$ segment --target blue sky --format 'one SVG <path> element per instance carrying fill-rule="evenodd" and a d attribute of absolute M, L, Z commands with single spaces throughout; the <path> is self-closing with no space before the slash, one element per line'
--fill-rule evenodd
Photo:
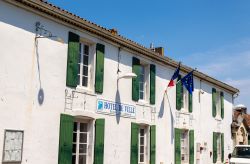
<path fill-rule="evenodd" d="M 240 89 L 240 96 L 236 99 L 235 104 L 244 104 L 250 109 L 250 16 L 250 1 L 248 0 L 192 0 L 177 0 L 173 1 L 167 0 L 156 0 L 152 1 L 146 0 L 128 0 L 124 1 L 114 0 L 97 1 L 63 0 L 48 0 L 52 3 L 95 23 L 108 28 L 116 28 L 120 34 L 141 44 L 147 47 L 152 43 L 156 46 L 163 46 L 165 49 L 165 55 L 178 61 L 182 61 L 185 65 L 195 68 L 209 75 Z"/>

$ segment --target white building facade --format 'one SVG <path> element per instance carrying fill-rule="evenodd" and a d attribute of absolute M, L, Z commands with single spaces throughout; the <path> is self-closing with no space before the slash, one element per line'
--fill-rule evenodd
<path fill-rule="evenodd" d="M 0 111 L 0 162 L 5 163 L 38 164 L 167 164 L 195 163 L 199 164 L 222 163 L 226 161 L 228 154 L 232 152 L 233 142 L 231 136 L 233 97 L 239 91 L 235 88 L 208 76 L 198 71 L 194 71 L 194 90 L 192 95 L 179 83 L 165 91 L 178 63 L 153 51 L 124 38 L 111 31 L 82 19 L 50 4 L 39 0 L 0 0 Z M 186 66 L 181 66 L 181 76 L 185 75 L 193 69 Z M 132 72 L 136 74 L 136 78 L 125 77 Z"/>

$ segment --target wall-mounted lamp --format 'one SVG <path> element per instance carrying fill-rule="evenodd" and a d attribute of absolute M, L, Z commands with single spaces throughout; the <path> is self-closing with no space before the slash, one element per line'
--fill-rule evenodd
<path fill-rule="evenodd" d="M 138 76 L 134 73 L 125 73 L 127 74 L 123 74 L 118 76 L 118 80 L 124 78 L 125 79 L 129 79 L 137 77 Z"/>
<path fill-rule="evenodd" d="M 46 29 L 45 28 L 43 25 L 42 26 L 40 22 L 36 22 L 35 25 L 36 36 L 35 39 L 44 38 L 54 38 L 58 41 L 62 43 L 64 43 L 63 39 L 59 37 L 52 34 L 53 33 Z"/>

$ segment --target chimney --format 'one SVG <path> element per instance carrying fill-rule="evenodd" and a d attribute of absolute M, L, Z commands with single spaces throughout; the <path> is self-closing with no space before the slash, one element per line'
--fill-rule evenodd
<path fill-rule="evenodd" d="M 112 29 L 110 29 L 111 34 L 116 35 L 118 34 L 118 30 L 114 28 Z"/>
<path fill-rule="evenodd" d="M 164 48 L 162 47 L 158 47 L 154 48 L 156 53 L 161 54 L 159 55 L 164 56 Z"/>

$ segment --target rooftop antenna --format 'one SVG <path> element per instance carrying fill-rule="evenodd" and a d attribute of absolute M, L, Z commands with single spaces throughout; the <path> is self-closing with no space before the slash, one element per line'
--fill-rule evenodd
<path fill-rule="evenodd" d="M 150 49 L 154 50 L 154 46 L 153 43 L 150 43 Z"/>

